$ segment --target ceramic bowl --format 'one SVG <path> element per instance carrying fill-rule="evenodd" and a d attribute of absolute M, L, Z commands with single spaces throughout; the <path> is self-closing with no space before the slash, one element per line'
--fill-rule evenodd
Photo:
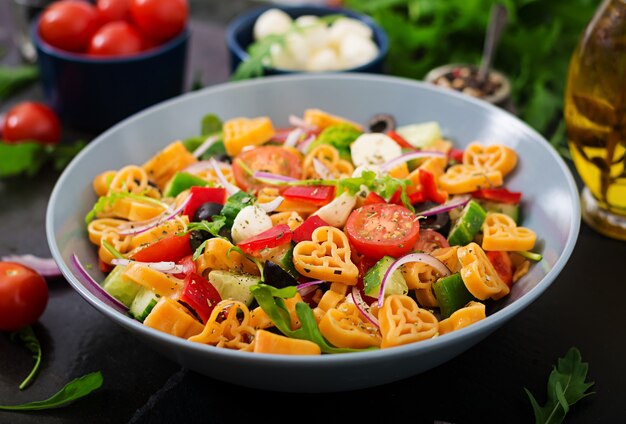
<path fill-rule="evenodd" d="M 323 6 L 308 5 L 304 6 L 263 6 L 247 12 L 237 17 L 228 25 L 226 33 L 226 41 L 230 56 L 231 72 L 235 70 L 240 63 L 248 57 L 247 48 L 253 41 L 253 30 L 256 20 L 262 13 L 271 8 L 278 8 L 294 19 L 304 15 L 324 16 L 335 14 L 341 14 L 360 21 L 372 29 L 374 41 L 379 49 L 378 55 L 370 61 L 357 67 L 345 69 L 339 72 L 355 72 L 382 73 L 384 61 L 388 51 L 388 39 L 384 30 L 369 17 L 346 9 Z M 268 67 L 264 70 L 266 75 L 275 75 L 307 72 L 303 71 Z"/>
<path fill-rule="evenodd" d="M 455 357 L 486 337 L 524 309 L 547 289 L 565 265 L 575 245 L 580 223 L 580 212 L 576 185 L 566 165 L 544 138 L 517 118 L 496 107 L 450 90 L 442 90 L 425 83 L 392 77 L 361 74 L 301 75 L 271 77 L 215 86 L 168 101 L 137 114 L 104 133 L 83 150 L 64 171 L 53 190 L 48 207 L 46 221 L 48 242 L 53 255 L 64 275 L 77 292 L 95 308 L 157 351 L 188 368 L 219 380 L 256 388 L 295 392 L 325 392 L 364 388 L 399 380 L 430 369 Z M 537 232 L 539 242 L 537 248 L 543 255 L 543 261 L 534 264 L 527 275 L 514 285 L 510 295 L 490 306 L 486 319 L 455 332 L 417 343 L 382 350 L 345 354 L 296 357 L 235 351 L 194 343 L 156 331 L 110 308 L 93 295 L 71 265 L 70 258 L 75 252 L 97 281 L 102 281 L 105 275 L 98 271 L 96 250 L 87 237 L 84 218 L 97 199 L 90 184 L 97 173 L 131 164 L 141 164 L 173 140 L 196 135 L 202 115 L 214 113 L 225 119 L 241 116 L 270 116 L 278 126 L 286 126 L 290 114 L 300 115 L 309 107 L 317 107 L 364 124 L 372 115 L 383 112 L 393 114 L 400 124 L 438 120 L 444 133 L 460 148 L 475 140 L 504 143 L 518 151 L 519 163 L 515 171 L 507 177 L 507 188 L 523 192 L 523 224 Z"/>

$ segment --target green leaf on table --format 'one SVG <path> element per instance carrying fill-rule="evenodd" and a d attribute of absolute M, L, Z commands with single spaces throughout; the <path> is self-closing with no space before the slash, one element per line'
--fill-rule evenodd
<path fill-rule="evenodd" d="M 41 410 L 57 408 L 65 406 L 77 400 L 86 396 L 102 386 L 103 380 L 102 374 L 98 371 L 86 375 L 71 381 L 67 384 L 58 392 L 51 397 L 41 401 L 36 401 L 18 405 L 0 406 L 0 410 L 15 411 L 24 411 Z"/>
<path fill-rule="evenodd" d="M 36 67 L 34 66 L 24 65 L 26 66 L 9 67 L 11 66 L 0 66 L 0 100 L 3 100 L 7 98 L 17 89 L 35 81 L 36 81 L 39 75 Z"/>
<path fill-rule="evenodd" d="M 23 142 L 25 143 L 14 144 L 0 143 L 0 178 L 5 177 L 14 176 L 22 174 L 29 176 L 35 175 L 46 161 L 48 156 L 45 148 L 42 144 L 35 142 Z"/>
<path fill-rule="evenodd" d="M 14 333 L 11 336 L 12 340 L 20 340 L 33 355 L 33 359 L 35 359 L 35 363 L 31 371 L 24 381 L 19 385 L 19 389 L 22 390 L 26 388 L 33 380 L 40 367 L 42 356 L 42 352 L 40 343 L 31 326 L 27 326 Z"/>
<path fill-rule="evenodd" d="M 64 169 L 75 156 L 85 147 L 87 143 L 83 140 L 79 140 L 72 144 L 67 145 L 65 144 L 59 144 L 54 146 L 50 146 L 48 149 L 49 154 L 52 159 L 55 170 L 60 170 Z"/>
<path fill-rule="evenodd" d="M 583 362 L 579 350 L 575 348 L 571 348 L 563 358 L 559 358 L 556 366 L 552 371 L 549 377 L 547 388 L 547 402 L 542 408 L 528 389 L 524 389 L 529 397 L 535 416 L 536 424 L 553 424 L 562 423 L 571 406 L 580 400 L 594 393 L 595 392 L 586 392 L 595 384 L 592 382 L 585 382 L 588 370 L 588 364 Z"/>

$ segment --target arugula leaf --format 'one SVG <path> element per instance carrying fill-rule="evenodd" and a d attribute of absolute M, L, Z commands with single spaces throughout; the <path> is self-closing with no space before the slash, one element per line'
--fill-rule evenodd
<path fill-rule="evenodd" d="M 343 159 L 351 160 L 350 145 L 353 142 L 363 133 L 356 129 L 351 125 L 347 124 L 338 124 L 326 127 L 311 144 L 308 149 L 309 153 L 311 151 L 320 145 L 325 144 L 331 145 L 337 149 Z"/>
<path fill-rule="evenodd" d="M 226 220 L 225 216 L 217 215 L 212 216 L 212 221 L 203 220 L 199 222 L 192 222 L 188 224 L 186 232 L 181 234 L 185 234 L 192 231 L 205 231 L 216 237 L 224 238 L 219 235 L 220 230 L 224 227 Z M 198 259 L 203 253 L 205 249 L 207 244 L 210 239 L 206 239 L 208 240 L 203 241 L 194 252 L 192 257 L 194 261 Z"/>
<path fill-rule="evenodd" d="M 571 406 L 580 400 L 594 393 L 595 392 L 586 392 L 595 384 L 585 382 L 588 370 L 588 364 L 583 362 L 579 350 L 575 348 L 570 348 L 564 358 L 558 358 L 557 367 L 553 369 L 549 377 L 547 391 L 547 402 L 542 408 L 528 389 L 524 388 L 529 398 L 534 411 L 536 422 L 538 424 L 551 424 L 562 423 Z"/>
<path fill-rule="evenodd" d="M 244 207 L 252 205 L 256 200 L 254 196 L 243 191 L 239 191 L 229 196 L 225 204 L 220 213 L 222 215 L 225 217 L 225 225 L 227 228 L 231 228 L 237 215 Z"/>
<path fill-rule="evenodd" d="M 21 87 L 33 82 L 37 80 L 39 75 L 37 68 L 34 66 L 20 66 L 16 67 L 0 66 L 0 100 L 6 99 L 15 91 Z"/>
<path fill-rule="evenodd" d="M 70 145 L 63 144 L 53 145 L 45 145 L 36 141 L 27 141 L 14 144 L 0 142 L 0 178 L 20 175 L 22 174 L 31 177 L 38 173 L 42 166 L 51 159 L 55 170 L 62 170 L 71 160 L 86 144 L 84 141 L 78 141 Z"/>
<path fill-rule="evenodd" d="M 342 353 L 357 352 L 365 350 L 373 350 L 377 348 L 358 349 L 344 348 L 337 348 L 330 345 L 323 336 L 319 329 L 312 310 L 306 302 L 298 302 L 296 305 L 296 311 L 301 323 L 301 327 L 296 330 L 291 330 L 291 322 L 289 313 L 285 305 L 284 298 L 290 298 L 296 295 L 296 287 L 287 287 L 283 289 L 279 289 L 263 284 L 258 284 L 251 287 L 250 289 L 257 302 L 276 326 L 285 336 L 299 339 L 312 341 L 318 345 L 323 353 Z"/>
<path fill-rule="evenodd" d="M 202 118 L 201 125 L 201 136 L 209 136 L 218 133 L 222 132 L 222 127 L 223 125 L 221 119 L 217 115 L 213 114 L 207 114 Z"/>
<path fill-rule="evenodd" d="M 19 405 L 0 406 L 0 410 L 15 411 L 23 411 L 42 410 L 62 407 L 74 401 L 84 397 L 102 386 L 103 379 L 101 372 L 93 372 L 71 381 L 67 384 L 58 392 L 49 398 L 41 401 L 37 401 Z"/>
<path fill-rule="evenodd" d="M 35 363 L 30 373 L 19 386 L 20 391 L 24 389 L 33 381 L 35 376 L 38 371 L 41 364 L 42 352 L 40 343 L 31 326 L 27 326 L 11 334 L 12 341 L 13 340 L 19 339 L 32 354 L 35 361 Z"/>

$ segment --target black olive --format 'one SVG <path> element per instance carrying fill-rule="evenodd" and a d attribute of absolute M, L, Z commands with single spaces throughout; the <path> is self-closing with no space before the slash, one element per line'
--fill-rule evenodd
<path fill-rule="evenodd" d="M 189 242 L 192 252 L 195 252 L 202 243 L 207 240 L 213 237 L 209 232 L 202 230 L 195 230 L 190 232 L 190 240 Z"/>
<path fill-rule="evenodd" d="M 386 114 L 377 114 L 372 117 L 368 122 L 368 127 L 370 132 L 379 133 L 385 133 L 396 129 L 396 122 L 393 116 Z"/>
<path fill-rule="evenodd" d="M 420 229 L 431 229 L 435 230 L 439 232 L 446 232 L 450 224 L 449 213 L 441 213 L 436 215 L 432 215 L 423 219 L 420 219 Z M 436 203 L 427 201 L 420 204 L 416 208 L 416 215 L 420 217 L 420 211 L 424 211 L 432 208 L 437 206 Z"/>
<path fill-rule="evenodd" d="M 195 212 L 192 221 L 195 222 L 199 222 L 203 220 L 211 221 L 213 215 L 219 215 L 223 207 L 221 204 L 212 202 L 207 202 L 202 204 L 201 204 Z"/>
<path fill-rule="evenodd" d="M 225 153 L 221 153 L 223 154 L 218 154 L 212 157 L 219 162 L 232 163 L 232 157 Z"/>
<path fill-rule="evenodd" d="M 288 273 L 275 263 L 268 260 L 265 264 L 263 272 L 264 276 L 265 283 L 271 285 L 275 287 L 280 288 L 297 285 L 297 281 Z"/>
<path fill-rule="evenodd" d="M 232 243 L 233 243 L 231 231 L 229 228 L 223 227 L 218 231 L 219 236 L 223 237 L 227 239 Z"/>

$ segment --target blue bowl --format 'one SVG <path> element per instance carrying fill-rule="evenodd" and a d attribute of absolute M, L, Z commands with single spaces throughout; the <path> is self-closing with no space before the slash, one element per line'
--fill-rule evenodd
<path fill-rule="evenodd" d="M 42 40 L 38 31 L 38 19 L 30 32 L 36 49 L 38 64 L 46 102 L 58 113 L 63 122 L 73 128 L 93 132 L 100 132 L 129 116 L 152 105 L 181 94 L 184 89 L 184 83 L 188 40 L 191 32 L 187 28 L 175 38 L 162 45 L 142 53 L 130 56 L 98 58 L 64 51 L 54 47 Z"/>
<path fill-rule="evenodd" d="M 379 52 L 377 56 L 369 62 L 357 67 L 346 69 L 338 72 L 350 72 L 383 73 L 384 60 L 388 51 L 388 39 L 384 30 L 369 17 L 346 9 L 321 6 L 266 6 L 258 8 L 241 15 L 233 20 L 227 27 L 226 38 L 230 59 L 231 72 L 234 72 L 238 65 L 248 57 L 247 48 L 254 41 L 253 32 L 254 25 L 258 17 L 264 12 L 271 8 L 276 8 L 285 12 L 293 19 L 305 15 L 324 16 L 334 14 L 341 14 L 360 21 L 370 27 L 373 31 L 374 41 L 378 45 Z M 301 73 L 307 71 L 291 70 L 276 68 L 265 68 L 265 75 Z"/>

